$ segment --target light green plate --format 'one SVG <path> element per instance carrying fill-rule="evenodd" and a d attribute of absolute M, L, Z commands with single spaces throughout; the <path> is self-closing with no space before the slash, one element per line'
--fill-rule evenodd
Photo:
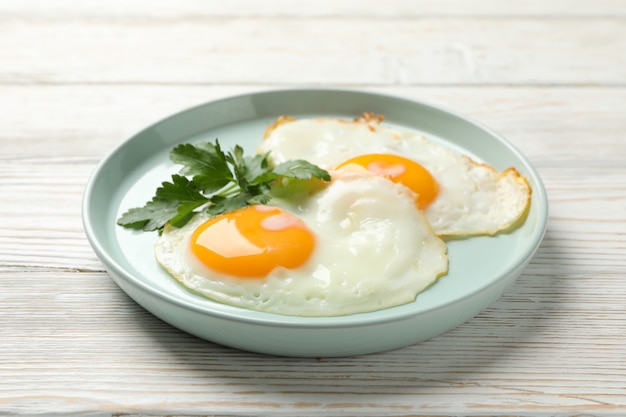
<path fill-rule="evenodd" d="M 116 283 L 131 297 L 150 312 L 176 327 L 210 341 L 246 350 L 279 355 L 323 357 L 372 353 L 405 346 L 434 337 L 468 320 L 493 302 L 519 275 L 530 260 L 542 240 L 547 224 L 547 197 L 540 178 L 526 158 L 498 135 L 466 118 L 430 105 L 401 98 L 358 91 L 307 89 L 273 91 L 242 95 L 205 104 L 179 113 L 151 126 L 124 142 L 100 163 L 89 182 L 84 196 L 83 209 L 84 228 L 91 245 Z M 345 117 L 351 119 L 366 111 L 384 114 L 386 124 L 402 129 L 421 132 L 431 139 L 503 170 L 512 166 L 527 178 L 533 190 L 530 212 L 523 226 L 509 234 L 449 242 L 450 272 L 409 304 L 369 313 L 337 317 L 311 318 L 275 315 L 236 308 L 211 301 L 186 290 L 159 267 L 154 258 L 153 249 L 156 233 L 135 232 L 116 226 L 116 218 L 129 208 L 142 205 L 151 198 L 157 186 L 179 169 L 169 161 L 168 153 L 177 143 L 219 138 L 224 150 L 239 144 L 251 153 L 260 142 L 264 129 L 280 115 Z"/>

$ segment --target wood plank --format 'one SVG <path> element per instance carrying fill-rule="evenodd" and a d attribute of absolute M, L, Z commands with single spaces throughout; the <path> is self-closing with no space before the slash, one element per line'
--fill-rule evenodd
<path fill-rule="evenodd" d="M 626 350 L 620 338 L 626 331 L 626 316 L 623 307 L 623 288 L 614 275 L 594 275 L 593 286 L 584 275 L 539 274 L 533 266 L 498 302 L 469 322 L 438 338 L 394 352 L 342 359 L 310 359 L 276 358 L 237 351 L 199 340 L 162 323 L 127 299 L 104 274 L 94 273 L 0 273 L 6 302 L 0 304 L 2 347 L 0 351 L 0 376 L 4 389 L 0 388 L 0 411 L 5 412 L 86 412 L 102 415 L 119 409 L 156 414 L 163 412 L 178 414 L 193 413 L 197 408 L 230 415 L 280 413 L 314 416 L 340 410 L 346 415 L 398 413 L 404 415 L 451 413 L 490 409 L 497 405 L 512 415 L 533 413 L 540 403 L 543 410 L 613 415 L 626 406 L 623 383 L 626 373 L 622 360 Z M 34 296 L 40 303 L 27 303 Z"/>
<path fill-rule="evenodd" d="M 46 0 L 22 0 L 18 2 L 10 0 L 0 0 L 0 15 L 32 18 L 33 17 L 54 18 L 127 17 L 132 16 L 144 18 L 162 17 L 189 18 L 209 16 L 281 16 L 294 18 L 323 17 L 344 17 L 348 18 L 368 16 L 380 18 L 397 18 L 429 16 L 489 16 L 508 17 L 515 16 L 550 17 L 575 16 L 583 18 L 598 16 L 626 16 L 626 9 L 622 0 L 552 0 L 548 2 L 541 0 L 527 0 L 523 2 L 504 2 L 497 0 L 483 0 L 479 2 L 469 2 L 461 0 L 440 0 L 435 2 L 427 0 L 388 0 L 382 5 L 378 0 L 344 0 L 340 2 L 329 0 L 319 0 L 315 2 L 296 2 L 289 0 L 268 0 L 261 2 L 253 0 L 233 0 L 226 2 L 215 2 L 199 0 L 186 0 L 173 2 L 166 0 L 154 0 L 148 3 L 137 1 L 111 0 L 104 3 L 97 0 L 56 0 L 53 6 Z"/>
<path fill-rule="evenodd" d="M 626 86 L 626 26 L 622 19 L 606 18 L 586 19 L 584 23 L 575 18 L 542 19 L 449 19 L 445 18 L 401 19 L 352 18 L 348 29 L 343 18 L 315 18 L 296 20 L 289 18 L 204 18 L 192 19 L 146 19 L 138 18 L 86 21 L 78 19 L 25 20 L 18 18 L 0 19 L 0 84 L 60 84 L 74 83 L 139 84 L 252 85 L 260 83 L 276 85 L 413 85 L 587 85 Z"/>
<path fill-rule="evenodd" d="M 276 88 L 272 85 L 241 86 L 52 86 L 21 85 L 17 86 L 0 86 L 0 108 L 3 112 L 0 122 L 0 160 L 4 163 L 40 162 L 55 163 L 94 164 L 125 139 L 160 119 L 193 106 L 228 96 Z M 429 102 L 465 115 L 481 122 L 503 135 L 538 166 L 573 162 L 586 166 L 594 165 L 621 167 L 626 156 L 626 142 L 622 140 L 626 125 L 623 110 L 626 106 L 626 88 L 607 88 L 463 87 L 399 87 L 367 87 L 362 90 L 377 92 Z M 27 146 L 34 142 L 38 146 Z"/>

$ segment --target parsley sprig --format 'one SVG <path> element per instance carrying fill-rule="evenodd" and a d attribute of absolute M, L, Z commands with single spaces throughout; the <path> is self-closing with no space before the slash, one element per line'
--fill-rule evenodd
<path fill-rule="evenodd" d="M 124 213 L 117 221 L 118 225 L 128 228 L 147 231 L 161 231 L 167 222 L 176 227 L 182 227 L 196 214 L 202 211 L 215 215 L 231 211 L 250 205 L 267 203 L 272 199 L 271 192 L 273 186 L 283 180 L 308 180 L 316 178 L 326 181 L 331 180 L 328 172 L 304 160 L 292 160 L 271 167 L 267 155 L 244 156 L 243 148 L 237 145 L 231 152 L 223 152 L 217 139 L 214 143 L 182 144 L 174 147 L 170 153 L 170 160 L 183 166 L 179 173 L 172 175 L 170 182 L 163 182 L 156 192 L 153 198 L 142 207 L 133 208 Z"/>

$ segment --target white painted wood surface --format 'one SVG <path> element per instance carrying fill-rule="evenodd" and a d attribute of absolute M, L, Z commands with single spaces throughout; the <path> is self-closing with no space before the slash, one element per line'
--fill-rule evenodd
<path fill-rule="evenodd" d="M 334 415 L 625 416 L 626 410 L 626 2 L 622 0 L 570 1 L 345 1 L 159 1 L 0 0 L 0 415 L 177 416 L 207 415 L 318 416 Z M 129 135 L 164 116 L 202 102 L 243 92 L 308 85 L 348 87 L 385 92 L 434 102 L 474 117 L 503 134 L 535 164 L 550 196 L 550 225 L 544 242 L 525 273 L 497 302 L 466 324 L 427 342 L 386 353 L 342 359 L 284 359 L 241 352 L 202 341 L 162 323 L 132 302 L 108 277 L 83 235 L 80 207 L 84 187 L 97 162 Z"/>

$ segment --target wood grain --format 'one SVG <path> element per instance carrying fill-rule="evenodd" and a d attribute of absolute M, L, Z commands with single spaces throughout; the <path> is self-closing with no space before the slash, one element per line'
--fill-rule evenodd
<path fill-rule="evenodd" d="M 508 18 L 456 19 L 440 18 L 406 19 L 351 18 L 348 30 L 344 18 L 296 19 L 277 17 L 216 19 L 212 18 L 112 19 L 58 19 L 30 20 L 26 24 L 21 18 L 0 18 L 0 83 L 64 84 L 68 83 L 246 85 L 262 82 L 282 85 L 336 83 L 354 85 L 491 85 L 495 84 L 528 85 L 598 85 L 623 86 L 626 78 L 626 26 L 623 19 L 606 18 L 588 19 L 518 19 L 513 24 Z M 249 70 L 249 62 L 258 62 L 253 71 Z"/>
<path fill-rule="evenodd" d="M 319 0 L 315 2 L 296 2 L 289 0 L 267 0 L 263 2 L 252 0 L 232 0 L 228 2 L 209 2 L 201 0 L 184 0 L 173 2 L 166 0 L 154 0 L 148 3 L 140 1 L 111 0 L 106 3 L 95 0 L 56 0 L 53 6 L 47 0 L 23 0 L 18 3 L 10 0 L 0 0 L 0 13 L 5 16 L 25 18 L 57 18 L 124 17 L 135 16 L 144 18 L 161 17 L 171 17 L 189 19 L 196 17 L 236 17 L 261 16 L 299 18 L 322 17 L 329 16 L 347 18 L 369 16 L 383 19 L 402 17 L 420 18 L 434 16 L 445 16 L 450 17 L 467 16 L 476 17 L 491 16 L 516 19 L 525 17 L 544 18 L 571 16 L 585 19 L 591 17 L 626 17 L 626 10 L 622 0 L 553 0 L 548 2 L 541 0 L 527 0 L 523 2 L 502 2 L 498 0 L 484 0 L 473 2 L 458 0 L 441 0 L 434 2 L 427 0 L 388 0 L 383 4 L 375 0 L 346 0 L 339 2 L 332 0 Z"/>
<path fill-rule="evenodd" d="M 60 0 L 56 2 L 0 0 L 0 415 L 43 416 L 360 416 L 626 416 L 626 139 L 626 6 L 620 0 L 499 2 L 494 0 L 464 1 L 348 1 L 291 2 L 286 0 L 213 2 L 193 0 L 174 2 Z M 117 145 L 144 127 L 175 112 L 214 99 L 247 92 L 309 85 L 365 89 L 432 102 L 473 117 L 502 134 L 535 165 L 545 184 L 550 200 L 550 225 L 541 247 L 521 277 L 499 300 L 470 321 L 435 339 L 394 351 L 350 358 L 294 359 L 252 354 L 205 342 L 165 324 L 135 304 L 110 279 L 85 238 L 80 215 L 83 190 L 97 163 Z"/>

